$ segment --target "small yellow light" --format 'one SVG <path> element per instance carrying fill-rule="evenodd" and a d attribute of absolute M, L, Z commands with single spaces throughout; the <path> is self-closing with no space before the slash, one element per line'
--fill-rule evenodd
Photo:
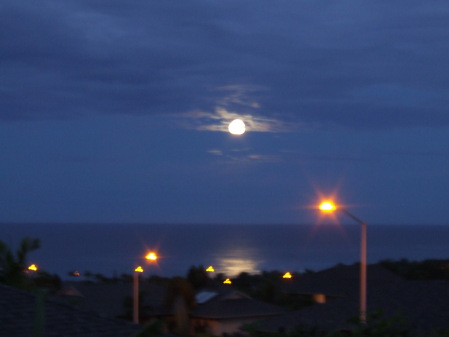
<path fill-rule="evenodd" d="M 151 252 L 149 253 L 144 257 L 148 260 L 155 261 L 159 258 L 158 257 L 157 254 L 153 252 Z"/>
<path fill-rule="evenodd" d="M 140 266 L 139 266 L 133 271 L 138 272 L 142 272 L 140 273 L 144 272 L 143 268 Z"/>
<path fill-rule="evenodd" d="M 337 207 L 336 206 L 333 202 L 329 201 L 324 201 L 326 202 L 322 202 L 319 206 L 320 211 L 329 212 L 335 211 Z"/>
<path fill-rule="evenodd" d="M 210 266 L 205 270 L 208 272 L 214 272 L 215 271 L 213 267 L 214 266 Z"/>
<path fill-rule="evenodd" d="M 292 277 L 291 273 L 290 272 L 286 272 L 283 276 L 284 279 L 291 279 Z"/>
<path fill-rule="evenodd" d="M 232 282 L 228 277 L 227 279 L 223 281 L 223 284 L 232 284 Z"/>
<path fill-rule="evenodd" d="M 38 269 L 37 265 L 33 264 L 31 264 L 28 268 L 28 270 L 35 271 L 39 270 Z"/>

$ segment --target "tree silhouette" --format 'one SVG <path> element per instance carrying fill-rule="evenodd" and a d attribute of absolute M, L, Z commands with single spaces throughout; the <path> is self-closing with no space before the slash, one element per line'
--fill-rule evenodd
<path fill-rule="evenodd" d="M 189 316 L 189 312 L 195 305 L 195 294 L 193 286 L 187 279 L 180 277 L 175 277 L 170 280 L 167 288 L 166 297 L 166 304 L 173 308 L 174 318 L 174 324 L 173 331 L 180 336 L 188 336 L 190 330 L 188 316 Z"/>
<path fill-rule="evenodd" d="M 200 289 L 208 286 L 211 285 L 211 280 L 209 277 L 208 273 L 202 265 L 197 266 L 199 267 L 191 266 L 189 269 L 187 273 L 187 279 L 192 285 L 195 290 Z"/>
<path fill-rule="evenodd" d="M 9 285 L 21 288 L 30 288 L 30 283 L 25 273 L 27 266 L 27 255 L 31 252 L 39 248 L 40 248 L 40 239 L 33 239 L 26 237 L 21 242 L 17 251 L 13 252 L 7 244 L 0 240 L 0 281 Z"/>
<path fill-rule="evenodd" d="M 166 305 L 173 306 L 175 302 L 178 297 L 182 297 L 184 300 L 188 308 L 193 308 L 195 305 L 195 292 L 193 287 L 191 283 L 186 279 L 178 276 L 172 278 L 169 283 L 167 287 L 165 299 Z"/>

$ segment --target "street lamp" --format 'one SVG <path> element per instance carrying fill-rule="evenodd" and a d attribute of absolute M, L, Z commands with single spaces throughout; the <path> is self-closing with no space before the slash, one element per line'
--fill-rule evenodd
<path fill-rule="evenodd" d="M 354 220 L 361 225 L 361 232 L 360 265 L 360 312 L 359 310 L 360 318 L 360 322 L 365 325 L 366 321 L 367 301 L 367 227 L 366 223 L 355 216 L 345 209 L 340 207 L 336 205 L 330 201 L 324 201 L 319 205 L 319 209 L 324 212 L 333 212 L 339 210 Z"/>
<path fill-rule="evenodd" d="M 289 272 L 285 272 L 287 273 L 283 274 L 282 278 L 287 279 L 291 279 L 292 278 L 292 274 Z"/>
<path fill-rule="evenodd" d="M 157 254 L 153 252 L 150 252 L 144 257 L 148 260 L 152 261 L 156 261 L 158 258 Z"/>
<path fill-rule="evenodd" d="M 38 268 L 36 264 L 31 264 L 27 269 L 34 272 L 38 271 Z"/>
<path fill-rule="evenodd" d="M 143 266 L 139 266 L 134 269 L 133 280 L 133 322 L 137 324 L 139 323 L 139 274 L 144 272 Z M 153 252 L 149 252 L 145 257 L 145 259 L 155 262 L 158 258 L 157 254 Z"/>
<path fill-rule="evenodd" d="M 138 265 L 138 267 L 134 269 L 133 280 L 133 322 L 137 324 L 139 323 L 139 273 L 143 273 L 144 271 L 142 267 Z"/>

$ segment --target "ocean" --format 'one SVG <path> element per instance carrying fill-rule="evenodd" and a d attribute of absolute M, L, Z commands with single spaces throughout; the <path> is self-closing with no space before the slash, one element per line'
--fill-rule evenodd
<path fill-rule="evenodd" d="M 136 265 L 143 265 L 146 275 L 173 276 L 184 276 L 190 266 L 214 266 L 216 271 L 232 277 L 240 272 L 257 273 L 263 270 L 295 271 L 300 272 L 309 269 L 317 271 L 342 263 L 351 264 L 359 261 L 360 229 L 358 225 L 279 225 L 169 224 L 0 224 L 0 239 L 16 250 L 22 238 L 27 237 L 41 239 L 41 248 L 29 254 L 28 262 L 36 264 L 43 270 L 67 280 L 69 271 L 77 270 L 82 274 L 88 271 L 110 277 L 132 272 Z M 374 263 L 384 259 L 399 259 L 420 260 L 433 258 L 442 259 L 449 259 L 449 226 L 423 225 L 368 225 L 368 263 Z M 149 250 L 157 251 L 159 258 L 156 263 L 147 263 L 143 257 Z"/>

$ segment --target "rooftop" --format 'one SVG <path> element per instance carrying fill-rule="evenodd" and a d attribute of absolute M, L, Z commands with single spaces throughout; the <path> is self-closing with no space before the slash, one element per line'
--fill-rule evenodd
<path fill-rule="evenodd" d="M 42 337 L 129 337 L 143 328 L 141 326 L 117 319 L 102 316 L 92 311 L 81 310 L 65 303 L 50 299 L 43 300 L 43 330 Z M 0 284 L 0 336 L 18 337 L 32 336 L 35 321 L 37 316 L 39 316 L 38 303 L 38 297 L 36 294 Z"/>
<path fill-rule="evenodd" d="M 399 317 L 407 320 L 409 328 L 416 330 L 427 331 L 438 328 L 443 329 L 449 329 L 449 281 L 406 281 L 378 265 L 369 265 L 368 270 L 368 278 L 367 299 L 368 313 L 382 312 L 385 319 Z M 318 293 L 334 296 L 338 294 L 340 296 L 323 304 L 316 304 L 276 318 L 266 320 L 263 324 L 262 330 L 276 332 L 280 330 L 288 331 L 300 325 L 305 326 L 337 330 L 350 328 L 349 319 L 358 317 L 359 313 L 358 293 L 359 289 L 358 282 L 358 265 L 352 266 L 338 266 L 315 274 L 307 275 L 295 284 L 289 285 L 289 292 L 299 294 L 309 294 Z"/>

